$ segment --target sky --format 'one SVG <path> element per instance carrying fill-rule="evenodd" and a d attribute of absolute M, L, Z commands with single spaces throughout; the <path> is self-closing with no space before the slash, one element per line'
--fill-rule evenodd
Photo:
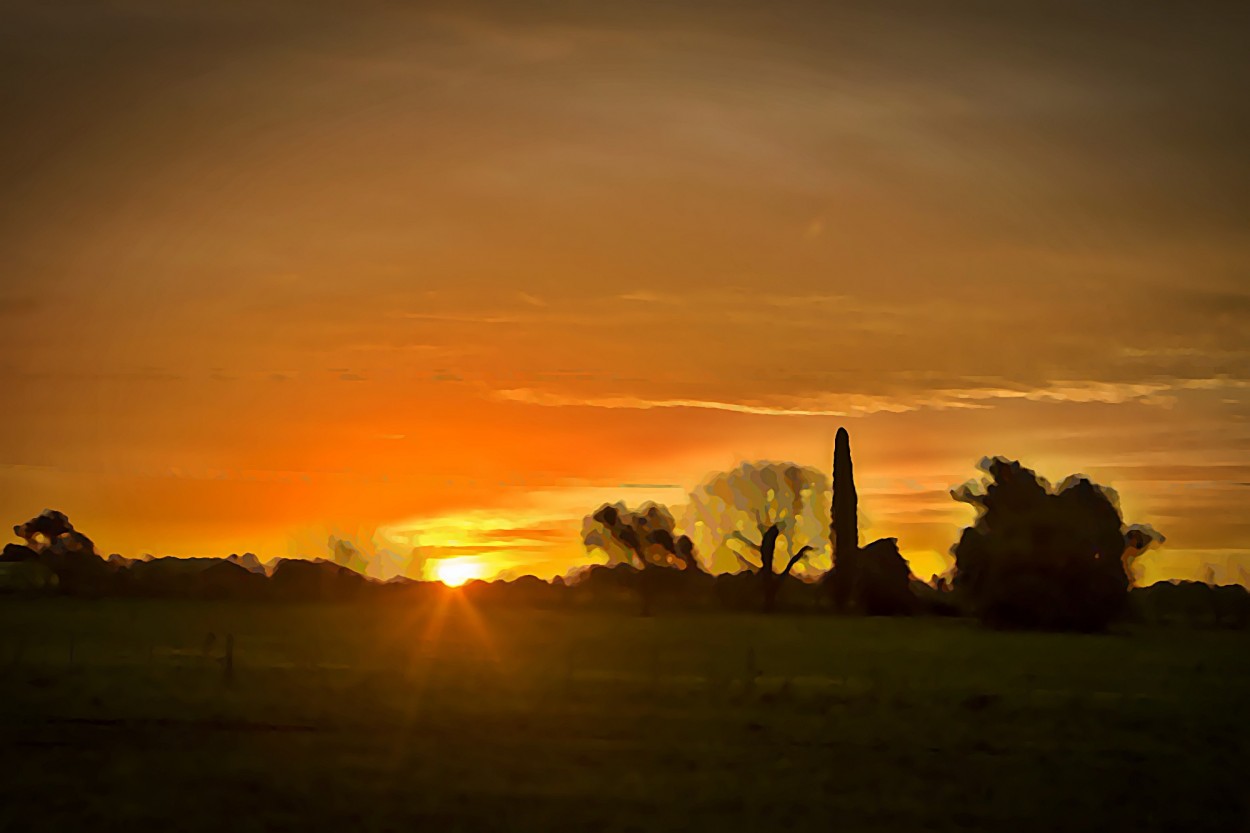
<path fill-rule="evenodd" d="M 1168 542 L 1142 559 L 1139 577 L 1244 580 L 1250 567 L 1250 108 L 1244 38 L 1250 12 L 1227 3 L 1059 2 L 579 3 L 57 2 L 14 0 L 0 8 L 0 374 L 0 515 L 14 525 L 48 507 L 60 509 L 106 553 L 322 557 L 331 535 L 374 550 L 463 558 L 461 573 L 558 575 L 589 559 L 578 538 L 582 517 L 604 501 L 681 503 L 701 479 L 744 460 L 792 460 L 828 471 L 837 426 L 851 432 L 865 537 L 893 536 L 921 578 L 942 570 L 971 509 L 949 498 L 985 454 L 1016 457 L 1056 482 L 1080 471 L 1117 490 L 1127 522 L 1152 523 Z"/>

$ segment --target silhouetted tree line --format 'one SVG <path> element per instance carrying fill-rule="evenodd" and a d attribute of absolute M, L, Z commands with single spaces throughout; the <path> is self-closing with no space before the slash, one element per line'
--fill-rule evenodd
<path fill-rule="evenodd" d="M 528 576 L 509 581 L 474 581 L 453 591 L 438 583 L 400 578 L 381 583 L 335 560 L 280 559 L 264 565 L 251 553 L 223 558 L 101 558 L 90 538 L 75 530 L 64 513 L 48 510 L 13 529 L 23 543 L 6 545 L 0 555 L 0 593 L 312 601 L 422 601 L 455 591 L 474 603 L 567 609 L 621 609 L 650 614 L 670 610 L 837 612 L 842 614 L 975 616 L 991 626 L 1096 631 L 1117 619 L 1244 628 L 1250 625 L 1250 595 L 1241 585 L 1218 587 L 1203 582 L 1165 582 L 1131 590 L 1132 561 L 1163 537 L 1146 525 L 1124 526 L 1113 491 L 1075 475 L 1055 488 L 1015 460 L 983 459 L 984 480 L 954 489 L 951 497 L 977 507 L 978 518 L 953 547 L 953 573 L 928 584 L 913 577 L 893 537 L 859 545 L 857 495 L 847 431 L 838 429 L 831 490 L 820 471 L 788 463 L 750 463 L 712 477 L 692 493 L 683 535 L 668 508 L 649 503 L 633 511 L 623 504 L 603 505 L 585 519 L 582 538 L 587 549 L 606 554 L 606 564 L 588 566 L 551 582 Z M 736 561 L 737 571 L 717 570 Z"/>
<path fill-rule="evenodd" d="M 642 615 L 649 615 L 660 597 L 687 599 L 710 598 L 730 610 L 754 607 L 768 614 L 780 609 L 825 609 L 873 615 L 909 615 L 923 610 L 909 570 L 896 545 L 896 539 L 884 539 L 859 546 L 857 504 L 847 430 L 839 429 L 836 440 L 830 522 L 823 513 L 824 479 L 819 471 L 791 463 L 745 463 L 733 470 L 712 476 L 691 494 L 687 527 L 701 534 L 711 555 L 702 563 L 690 536 L 675 536 L 673 517 L 667 508 L 650 503 L 632 511 L 623 504 L 603 505 L 584 520 L 583 541 L 587 549 L 606 553 L 611 574 L 588 570 L 585 578 L 634 589 Z M 808 565 L 834 542 L 831 569 L 796 575 L 796 567 Z M 711 574 L 709 567 L 725 561 L 723 554 L 736 560 L 737 572 Z"/>

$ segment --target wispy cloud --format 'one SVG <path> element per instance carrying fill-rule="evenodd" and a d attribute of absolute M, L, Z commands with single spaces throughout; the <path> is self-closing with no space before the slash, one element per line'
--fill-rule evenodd
<path fill-rule="evenodd" d="M 843 407 L 822 407 L 814 403 L 810 405 L 793 405 L 724 401 L 704 399 L 652 399 L 630 396 L 592 397 L 582 398 L 525 388 L 496 391 L 496 395 L 505 400 L 547 407 L 583 407 L 644 410 L 662 408 L 692 408 L 724 411 L 747 414 L 781 416 L 846 416 L 852 413 L 871 413 L 881 411 L 905 411 L 913 408 L 897 405 L 884 398 L 868 397 L 854 397 L 855 401 Z"/>
<path fill-rule="evenodd" d="M 581 407 L 643 410 L 669 408 L 692 408 L 771 416 L 827 416 L 840 417 L 878 413 L 901 413 L 920 410 L 980 409 L 989 408 L 998 400 L 1022 400 L 1046 402 L 1121 404 L 1131 402 L 1169 407 L 1172 403 L 1171 391 L 1229 384 L 1239 386 L 1239 380 L 1180 380 L 1173 382 L 1137 383 L 1118 383 L 1094 381 L 1063 381 L 1040 387 L 974 387 L 963 389 L 918 390 L 893 394 L 835 393 L 812 395 L 775 395 L 763 399 L 741 400 L 714 398 L 654 398 L 638 395 L 579 395 L 531 388 L 516 388 L 493 391 L 495 396 L 504 400 L 546 407 Z"/>

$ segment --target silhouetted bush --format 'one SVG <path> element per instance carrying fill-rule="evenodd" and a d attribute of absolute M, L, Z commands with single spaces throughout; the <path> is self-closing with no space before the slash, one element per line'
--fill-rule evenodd
<path fill-rule="evenodd" d="M 1160 537 L 1144 527 L 1125 528 L 1112 492 L 1082 477 L 1070 477 L 1056 490 L 1018 462 L 997 458 L 981 461 L 989 480 L 952 491 L 952 497 L 977 507 L 979 514 L 975 526 L 965 529 L 954 551 L 956 562 L 954 587 L 976 616 L 993 626 L 1091 631 L 1104 629 L 1122 610 L 1131 580 L 1124 560 L 1139 553 Z"/>
<path fill-rule="evenodd" d="M 2 554 L 0 554 L 0 562 L 12 562 L 35 561 L 38 557 L 38 553 L 30 547 L 18 544 L 11 543 L 4 546 Z"/>
<path fill-rule="evenodd" d="M 1129 598 L 1130 617 L 1136 621 L 1152 624 L 1174 624 L 1244 629 L 1250 626 L 1250 592 L 1240 585 L 1213 586 L 1202 582 L 1190 581 L 1162 581 L 1146 587 L 1132 589 Z"/>
<path fill-rule="evenodd" d="M 910 567 L 897 548 L 897 538 L 877 539 L 858 551 L 856 603 L 860 611 L 871 616 L 886 616 L 909 615 L 917 612 L 918 606 L 912 591 Z"/>
<path fill-rule="evenodd" d="M 588 551 L 601 551 L 607 555 L 610 567 L 624 566 L 633 568 L 632 572 L 617 572 L 616 577 L 634 590 L 639 602 L 642 615 L 651 615 L 659 596 L 667 594 L 676 585 L 671 575 L 678 572 L 700 572 L 701 568 L 696 558 L 692 541 L 686 535 L 675 535 L 673 516 L 667 507 L 649 502 L 636 510 L 630 510 L 623 502 L 612 505 L 604 504 L 583 520 L 583 543 Z"/>

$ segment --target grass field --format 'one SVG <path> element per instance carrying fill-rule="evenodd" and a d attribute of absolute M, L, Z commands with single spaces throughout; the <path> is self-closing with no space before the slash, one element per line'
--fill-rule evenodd
<path fill-rule="evenodd" d="M 520 610 L 477 611 L 451 592 L 438 606 L 416 612 L 393 607 L 129 601 L 5 601 L 0 607 L 2 829 L 179 830 L 346 829 L 671 830 L 1191 830 L 1249 830 L 1250 640 L 1245 634 L 1177 629 L 1076 636 L 987 632 L 960 621 L 694 615 L 643 619 L 623 615 Z M 231 675 L 223 660 L 228 633 L 235 640 Z"/>

